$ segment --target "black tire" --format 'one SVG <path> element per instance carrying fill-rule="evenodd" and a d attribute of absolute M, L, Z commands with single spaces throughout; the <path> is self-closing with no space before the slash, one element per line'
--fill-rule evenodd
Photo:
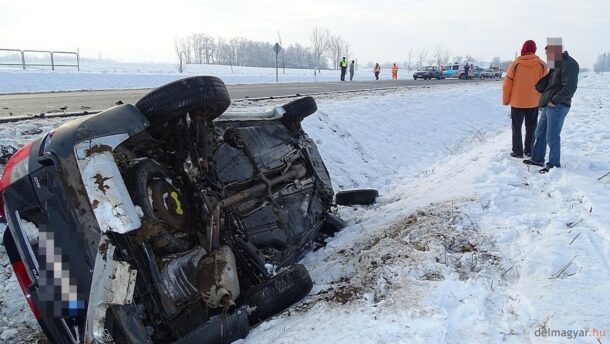
<path fill-rule="evenodd" d="M 342 219 L 336 215 L 331 213 L 326 213 L 325 216 L 324 223 L 321 228 L 320 232 L 330 236 L 334 236 L 334 234 L 338 232 L 347 226 L 347 223 Z"/>
<path fill-rule="evenodd" d="M 364 189 L 360 190 L 354 190 L 338 192 L 336 195 L 336 204 L 341 205 L 369 205 L 375 203 L 376 199 L 379 195 L 377 190 L 373 189 Z"/>
<path fill-rule="evenodd" d="M 161 125 L 179 116 L 186 114 L 187 112 L 200 111 L 202 115 L 211 120 L 221 115 L 230 106 L 230 97 L 225 85 L 222 80 L 216 77 L 208 76 L 196 76 L 175 81 L 160 87 L 150 92 L 139 100 L 136 104 L 137 108 L 144 113 L 153 126 Z"/>
<path fill-rule="evenodd" d="M 252 288 L 241 296 L 241 305 L 250 306 L 254 310 L 249 314 L 250 324 L 254 325 L 282 311 L 300 300 L 310 292 L 313 286 L 313 283 L 307 270 L 303 265 L 295 264 L 287 268 L 286 270 L 267 281 Z"/>
<path fill-rule="evenodd" d="M 282 122 L 287 128 L 293 132 L 298 132 L 301 128 L 301 123 L 303 119 L 317 111 L 317 103 L 313 97 L 307 96 L 295 100 L 283 105 L 285 112 L 282 117 Z"/>
<path fill-rule="evenodd" d="M 131 192 L 134 203 L 140 207 L 146 218 L 156 220 L 162 220 L 171 227 L 177 230 L 183 229 L 186 224 L 189 211 L 189 205 L 180 189 L 175 187 L 166 181 L 168 179 L 174 179 L 168 170 L 153 160 L 149 159 L 145 159 L 138 163 L 129 173 L 131 180 Z M 165 184 L 169 187 L 168 192 L 173 191 L 176 193 L 174 201 L 169 203 L 173 206 L 169 206 L 166 202 L 155 202 L 155 194 L 151 196 L 149 188 L 154 191 L 158 183 Z"/>
<path fill-rule="evenodd" d="M 417 77 L 413 77 L 414 81 L 415 80 L 419 79 Z"/>

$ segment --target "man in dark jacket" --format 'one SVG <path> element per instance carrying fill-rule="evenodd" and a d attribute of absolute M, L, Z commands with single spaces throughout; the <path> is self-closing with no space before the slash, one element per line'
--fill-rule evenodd
<path fill-rule="evenodd" d="M 552 167 L 561 167 L 560 160 L 560 135 L 565 118 L 571 107 L 571 100 L 577 88 L 579 69 L 579 64 L 562 49 L 561 39 L 549 39 L 549 43 L 545 49 L 550 72 L 536 84 L 536 89 L 541 93 L 539 105 L 541 110 L 538 126 L 535 133 L 535 141 L 532 151 L 531 159 L 523 160 L 524 164 L 544 167 L 539 173 L 547 173 Z M 549 157 L 545 167 L 546 145 L 549 145 Z"/>

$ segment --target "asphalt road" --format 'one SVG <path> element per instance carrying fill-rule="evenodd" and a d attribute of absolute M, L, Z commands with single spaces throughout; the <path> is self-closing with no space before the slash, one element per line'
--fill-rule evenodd
<path fill-rule="evenodd" d="M 119 102 L 135 104 L 143 96 L 152 89 L 128 89 L 121 90 L 85 91 L 15 94 L 8 94 L 0 95 L 0 117 L 37 115 L 43 113 L 71 113 L 88 111 L 89 112 L 103 110 L 115 105 Z M 469 80 L 447 79 L 445 80 L 431 80 L 363 81 L 341 82 L 295 83 L 265 84 L 229 85 L 227 87 L 232 99 L 283 97 L 299 95 L 308 95 L 332 92 L 354 91 L 372 89 L 383 89 L 422 85 L 433 85 L 480 82 L 480 80 Z"/>

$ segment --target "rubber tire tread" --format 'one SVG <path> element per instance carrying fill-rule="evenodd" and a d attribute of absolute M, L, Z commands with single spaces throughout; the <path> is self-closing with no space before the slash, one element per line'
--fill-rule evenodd
<path fill-rule="evenodd" d="M 194 76 L 169 83 L 150 92 L 140 99 L 135 105 L 147 118 L 153 126 L 161 125 L 170 121 L 175 118 L 188 112 L 199 110 L 203 110 L 207 119 L 212 120 L 224 113 L 231 103 L 228 91 L 223 81 L 217 77 L 209 76 Z"/>
<path fill-rule="evenodd" d="M 364 189 L 360 190 L 353 190 L 338 192 L 335 197 L 336 197 L 336 204 L 341 205 L 367 205 L 374 204 L 379 194 L 377 190 L 373 189 Z"/>
<path fill-rule="evenodd" d="M 310 96 L 306 96 L 292 101 L 281 106 L 284 108 L 285 112 L 282 117 L 282 122 L 290 131 L 295 132 L 299 131 L 301 128 L 301 121 L 308 116 L 316 112 L 318 108 L 316 102 L 314 98 Z"/>
<path fill-rule="evenodd" d="M 248 290 L 241 298 L 242 304 L 254 308 L 249 316 L 250 324 L 254 325 L 274 315 L 279 313 L 300 300 L 310 292 L 313 286 L 312 280 L 305 266 L 298 264 L 294 264 L 281 273 L 266 281 Z"/>

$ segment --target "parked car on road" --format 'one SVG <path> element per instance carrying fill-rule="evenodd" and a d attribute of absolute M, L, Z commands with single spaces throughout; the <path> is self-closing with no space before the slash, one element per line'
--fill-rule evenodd
<path fill-rule="evenodd" d="M 441 71 L 440 71 L 439 67 L 435 66 L 424 66 L 426 67 L 419 68 L 413 75 L 414 80 L 420 79 L 429 80 L 433 78 L 440 80 L 442 77 Z"/>
<path fill-rule="evenodd" d="M 472 77 L 475 78 L 484 78 L 484 76 L 483 74 L 485 70 L 483 67 L 478 66 L 474 66 L 472 72 Z"/>
<path fill-rule="evenodd" d="M 500 67 L 491 67 L 490 69 L 494 71 L 494 77 L 498 78 L 502 78 L 503 71 L 502 70 Z"/>
<path fill-rule="evenodd" d="M 466 79 L 465 70 L 463 66 L 463 65 L 455 63 L 455 64 L 450 65 L 446 66 L 443 67 L 443 78 L 453 78 Z M 472 70 L 470 70 L 468 75 L 472 76 L 473 74 Z"/>
<path fill-rule="evenodd" d="M 336 205 L 369 204 L 375 201 L 377 190 L 359 190 L 333 193 L 330 177 L 314 141 L 302 130 L 301 121 L 318 109 L 313 97 L 300 98 L 265 113 L 225 114 L 231 100 L 224 84 L 219 78 L 200 76 L 176 81 L 150 92 L 134 105 L 122 104 L 95 115 L 73 120 L 18 150 L 8 161 L 0 181 L 0 216 L 8 224 L 3 240 L 12 268 L 35 318 L 52 343 L 228 343 L 246 336 L 250 327 L 287 308 L 308 294 L 313 284 L 306 268 L 297 262 L 308 249 L 323 246 L 327 238 L 346 224 L 332 212 Z"/>
<path fill-rule="evenodd" d="M 483 71 L 482 74 L 481 78 L 495 78 L 496 76 L 496 74 L 494 70 L 492 69 L 487 69 Z"/>

